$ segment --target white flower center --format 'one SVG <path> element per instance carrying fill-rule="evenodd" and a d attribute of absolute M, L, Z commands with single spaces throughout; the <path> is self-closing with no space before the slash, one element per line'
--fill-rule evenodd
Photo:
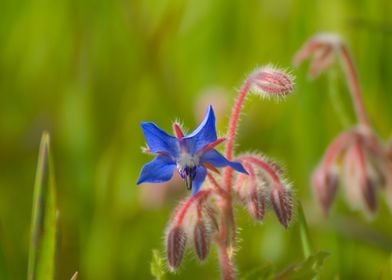
<path fill-rule="evenodd" d="M 184 153 L 181 153 L 180 157 L 177 161 L 177 167 L 183 169 L 186 167 L 194 167 L 199 165 L 199 157 L 197 156 L 192 156 L 191 154 L 183 152 Z"/>

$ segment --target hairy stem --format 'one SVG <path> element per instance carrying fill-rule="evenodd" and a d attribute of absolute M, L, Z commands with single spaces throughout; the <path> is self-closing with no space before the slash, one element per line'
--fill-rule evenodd
<path fill-rule="evenodd" d="M 365 109 L 362 97 L 361 90 L 357 73 L 355 68 L 354 63 L 346 46 L 342 44 L 340 50 L 340 55 L 342 60 L 343 66 L 346 76 L 349 89 L 355 110 L 359 123 L 366 127 L 370 127 L 369 118 Z"/>
<path fill-rule="evenodd" d="M 248 93 L 250 86 L 250 82 L 248 78 L 242 86 L 240 90 L 234 105 L 229 123 L 229 127 L 227 135 L 227 140 L 225 148 L 225 155 L 228 160 L 232 160 L 233 157 L 235 140 L 239 122 L 240 115 L 245 99 L 247 93 Z M 230 189 L 232 181 L 232 176 L 233 172 L 231 168 L 225 168 L 224 173 L 224 181 L 227 191 L 231 193 Z"/>
<path fill-rule="evenodd" d="M 219 246 L 219 259 L 222 276 L 222 279 L 227 280 L 231 280 L 235 279 L 235 277 L 234 268 L 230 258 L 229 255 L 227 248 L 222 244 L 220 245 Z"/>
<path fill-rule="evenodd" d="M 235 269 L 230 255 L 231 255 L 230 251 L 232 250 L 232 238 L 234 238 L 233 232 L 234 228 L 234 219 L 231 199 L 226 198 L 221 202 L 223 203 L 222 208 L 223 213 L 220 224 L 220 228 L 219 235 L 216 241 L 218 245 L 219 261 L 222 279 L 226 280 L 230 280 L 235 279 Z"/>

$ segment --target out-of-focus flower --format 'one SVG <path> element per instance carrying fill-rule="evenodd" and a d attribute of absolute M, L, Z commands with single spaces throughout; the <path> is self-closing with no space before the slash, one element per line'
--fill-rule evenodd
<path fill-rule="evenodd" d="M 160 183 L 170 180 L 176 167 L 182 179 L 185 180 L 187 187 L 192 190 L 193 195 L 197 193 L 206 177 L 208 168 L 216 171 L 216 168 L 228 166 L 240 172 L 247 173 L 241 163 L 228 160 L 214 148 L 225 140 L 224 138 L 217 138 L 214 112 L 212 106 L 210 106 L 201 124 L 191 133 L 185 136 L 177 122 L 173 126 L 176 137 L 168 135 L 167 133 L 151 122 L 144 122 L 141 124 L 146 140 L 148 147 L 148 151 L 156 155 L 155 159 L 143 166 L 137 184 L 146 182 L 155 183 Z"/>
<path fill-rule="evenodd" d="M 391 152 L 383 144 L 377 136 L 371 125 L 362 97 L 360 84 L 353 60 L 348 49 L 340 37 L 334 34 L 319 34 L 309 39 L 296 54 L 294 58 L 294 64 L 298 65 L 307 59 L 311 58 L 310 75 L 314 77 L 325 71 L 338 57 L 344 70 L 346 80 L 356 114 L 358 123 L 355 127 L 340 134 L 328 147 L 323 159 L 313 174 L 312 181 L 314 192 L 325 214 L 328 213 L 334 199 L 339 183 L 343 182 L 349 204 L 354 208 L 363 207 L 368 214 L 374 214 L 377 209 L 377 191 L 381 188 L 386 188 L 388 195 L 388 200 L 392 210 L 392 169 Z"/>
<path fill-rule="evenodd" d="M 328 148 L 322 161 L 315 171 L 312 179 L 314 191 L 322 207 L 325 214 L 327 214 L 330 208 L 340 181 L 344 183 L 347 198 L 350 205 L 354 208 L 364 208 L 368 214 L 374 214 L 377 209 L 377 191 L 384 187 L 391 188 L 392 181 L 390 173 L 392 171 L 390 161 L 386 156 L 378 139 L 375 139 L 373 134 L 368 131 L 357 129 L 353 129 L 338 136 L 331 144 Z"/>
<path fill-rule="evenodd" d="M 213 106 L 215 115 L 218 120 L 224 119 L 229 111 L 229 93 L 225 89 L 218 87 L 209 87 L 209 88 L 202 90 L 197 99 L 195 105 L 195 116 L 197 120 L 202 120 L 204 116 L 205 112 L 205 108 L 211 104 Z"/>
<path fill-rule="evenodd" d="M 335 34 L 324 33 L 316 35 L 306 42 L 296 54 L 293 60 L 293 64 L 296 66 L 300 65 L 303 61 L 309 58 L 311 60 L 309 69 L 309 73 L 310 77 L 314 78 L 324 71 L 328 69 L 335 61 L 337 54 L 340 49 L 342 45 L 340 37 Z"/>

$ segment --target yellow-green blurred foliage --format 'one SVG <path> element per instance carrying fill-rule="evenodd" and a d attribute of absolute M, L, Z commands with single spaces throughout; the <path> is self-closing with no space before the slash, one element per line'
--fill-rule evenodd
<path fill-rule="evenodd" d="M 190 130 L 197 124 L 196 107 L 202 92 L 219 86 L 227 96 L 227 102 L 231 103 L 242 80 L 254 67 L 272 62 L 278 66 L 290 68 L 292 56 L 305 40 L 318 31 L 336 31 L 346 39 L 358 67 L 366 105 L 376 129 L 385 140 L 392 131 L 392 2 L 388 0 L 333 0 L 325 1 L 303 0 L 257 0 L 243 1 L 221 0 L 154 0 L 0 0 L 0 279 L 22 279 L 26 277 L 33 186 L 40 135 L 45 128 L 51 133 L 60 215 L 57 279 L 69 279 L 77 269 L 80 279 L 150 279 L 150 264 L 153 249 L 162 249 L 165 223 L 178 199 L 169 199 L 163 206 L 151 210 L 140 197 L 141 187 L 134 186 L 140 167 L 151 158 L 139 152 L 144 140 L 138 123 L 143 120 L 156 121 L 162 128 L 169 129 L 172 121 L 179 117 Z M 315 248 L 331 252 L 322 271 L 322 278 L 328 279 L 340 275 L 340 279 L 375 279 L 388 264 L 392 246 L 392 227 L 391 216 L 383 199 L 377 216 L 372 222 L 347 208 L 340 192 L 330 218 L 325 220 L 313 199 L 309 183 L 309 175 L 331 139 L 354 121 L 353 115 L 345 84 L 338 66 L 312 83 L 307 80 L 305 66 L 291 72 L 297 76 L 296 93 L 285 102 L 261 101 L 257 98 L 249 98 L 240 131 L 238 151 L 259 149 L 284 164 L 303 204 Z M 253 223 L 244 211 L 238 210 L 240 249 L 236 256 L 240 274 L 270 262 L 282 269 L 304 258 L 295 225 L 286 232 L 271 214 L 262 225 Z M 206 264 L 200 265 L 190 254 L 178 274 L 170 275 L 169 279 L 216 279 L 219 274 L 214 251 Z M 218 121 L 220 134 L 225 132 L 229 109 Z M 183 187 L 180 197 L 188 195 Z M 338 104 L 344 111 L 335 110 Z"/>

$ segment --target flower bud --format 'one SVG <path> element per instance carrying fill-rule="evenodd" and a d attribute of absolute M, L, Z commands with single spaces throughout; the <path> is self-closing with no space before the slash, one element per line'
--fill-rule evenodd
<path fill-rule="evenodd" d="M 210 225 L 213 232 L 219 230 L 218 218 L 218 214 L 216 210 L 213 207 L 209 206 L 205 206 L 204 210 L 206 215 L 208 218 L 209 225 Z"/>
<path fill-rule="evenodd" d="M 332 171 L 326 172 L 320 166 L 314 173 L 312 179 L 312 184 L 314 192 L 318 200 L 325 215 L 327 215 L 334 199 L 335 198 L 338 185 L 339 181 L 338 178 L 338 174 Z"/>
<path fill-rule="evenodd" d="M 292 217 L 292 195 L 290 191 L 281 186 L 276 186 L 272 188 L 270 196 L 270 200 L 276 215 L 278 218 L 281 224 L 286 228 L 287 228 Z"/>
<path fill-rule="evenodd" d="M 307 41 L 296 54 L 293 60 L 293 64 L 297 66 L 302 63 L 305 59 L 311 58 L 311 63 L 309 73 L 311 77 L 315 77 L 325 70 L 330 67 L 335 60 L 337 49 L 338 51 L 342 44 L 340 37 L 334 34 L 318 34 Z"/>
<path fill-rule="evenodd" d="M 287 73 L 281 70 L 276 69 L 271 66 L 267 66 L 257 69 L 251 74 L 250 78 L 250 82 L 251 90 L 262 97 L 266 98 L 275 97 L 281 97 L 285 96 L 289 94 L 293 91 L 293 77 Z"/>
<path fill-rule="evenodd" d="M 370 214 L 374 214 L 376 212 L 377 208 L 377 203 L 376 188 L 375 181 L 368 177 L 366 179 L 365 177 L 361 185 L 361 189 L 364 203 L 366 207 Z"/>
<path fill-rule="evenodd" d="M 254 219 L 258 221 L 262 221 L 264 217 L 266 199 L 264 193 L 259 190 L 255 189 L 251 191 L 249 199 L 247 206 L 248 206 L 248 210 L 250 214 Z"/>
<path fill-rule="evenodd" d="M 187 237 L 185 232 L 182 227 L 178 226 L 175 226 L 169 230 L 166 235 L 166 244 L 167 258 L 168 264 L 171 270 L 174 270 L 179 267 L 183 259 L 185 249 L 187 240 Z"/>
<path fill-rule="evenodd" d="M 193 236 L 196 255 L 198 256 L 199 260 L 203 261 L 208 256 L 210 245 L 211 239 L 211 235 L 205 223 L 200 219 L 196 224 L 194 228 Z"/>
<path fill-rule="evenodd" d="M 343 169 L 344 188 L 345 190 L 347 200 L 352 208 L 356 209 L 360 208 L 362 197 L 361 199 L 360 182 L 360 169 L 361 171 L 360 161 L 354 145 L 351 145 L 344 154 Z"/>

